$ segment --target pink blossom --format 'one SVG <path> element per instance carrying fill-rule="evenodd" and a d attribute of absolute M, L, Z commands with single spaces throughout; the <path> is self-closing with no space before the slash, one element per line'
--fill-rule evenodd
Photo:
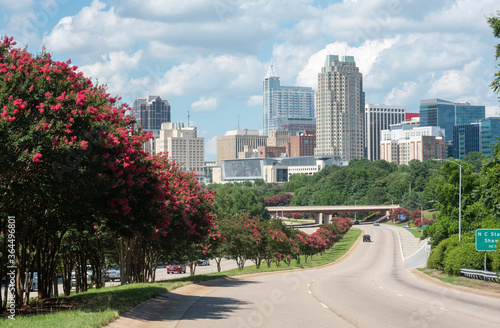
<path fill-rule="evenodd" d="M 87 141 L 81 141 L 80 144 L 81 148 L 85 151 L 87 151 L 88 147 L 88 145 Z"/>
<path fill-rule="evenodd" d="M 33 161 L 35 162 L 39 162 L 41 157 L 42 157 L 42 154 L 38 153 L 35 155 L 34 154 Z"/>

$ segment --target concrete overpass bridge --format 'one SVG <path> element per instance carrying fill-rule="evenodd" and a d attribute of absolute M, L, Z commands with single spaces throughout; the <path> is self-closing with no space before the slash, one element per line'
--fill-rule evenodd
<path fill-rule="evenodd" d="M 358 205 L 356 206 L 270 206 L 266 208 L 270 214 L 282 215 L 282 216 L 286 213 L 315 213 L 315 222 L 318 224 L 324 221 L 324 223 L 330 223 L 332 216 L 337 213 L 342 212 L 362 212 L 377 211 L 382 212 L 384 211 L 388 214 L 401 206 L 397 205 Z"/>

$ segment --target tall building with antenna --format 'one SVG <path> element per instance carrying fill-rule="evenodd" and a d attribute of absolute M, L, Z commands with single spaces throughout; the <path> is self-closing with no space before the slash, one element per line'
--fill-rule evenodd
<path fill-rule="evenodd" d="M 315 130 L 316 124 L 314 102 L 314 91 L 311 87 L 287 86 L 281 86 L 279 78 L 274 69 L 273 65 L 271 65 L 264 79 L 263 86 L 263 107 L 264 111 L 263 120 L 263 134 L 268 136 L 272 130 L 280 130 L 285 129 L 289 131 L 291 136 L 298 135 L 299 131 L 306 130 Z"/>
<path fill-rule="evenodd" d="M 316 117 L 317 123 L 315 156 L 332 155 L 340 156 L 342 161 L 348 161 L 355 158 L 365 158 L 365 152 L 364 124 L 365 118 L 365 96 L 363 90 L 362 75 L 357 67 L 353 56 L 343 56 L 339 59 L 339 55 L 327 55 L 324 66 L 318 74 L 318 91 L 316 97 Z"/>

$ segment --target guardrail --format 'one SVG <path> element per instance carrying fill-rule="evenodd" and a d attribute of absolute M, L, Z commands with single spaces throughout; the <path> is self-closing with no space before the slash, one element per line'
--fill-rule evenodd
<path fill-rule="evenodd" d="M 494 272 L 480 270 L 464 269 L 460 269 L 460 274 L 468 278 L 477 279 L 488 281 L 500 282 L 500 279 L 498 273 Z"/>

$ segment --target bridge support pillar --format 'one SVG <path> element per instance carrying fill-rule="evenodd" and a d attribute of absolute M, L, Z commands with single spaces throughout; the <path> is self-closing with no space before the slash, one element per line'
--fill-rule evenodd
<path fill-rule="evenodd" d="M 325 218 L 324 222 L 325 224 L 329 224 L 330 223 L 332 218 L 332 214 L 323 214 Z"/>
<path fill-rule="evenodd" d="M 321 224 L 322 222 L 323 217 L 323 213 L 315 213 L 315 224 Z"/>

